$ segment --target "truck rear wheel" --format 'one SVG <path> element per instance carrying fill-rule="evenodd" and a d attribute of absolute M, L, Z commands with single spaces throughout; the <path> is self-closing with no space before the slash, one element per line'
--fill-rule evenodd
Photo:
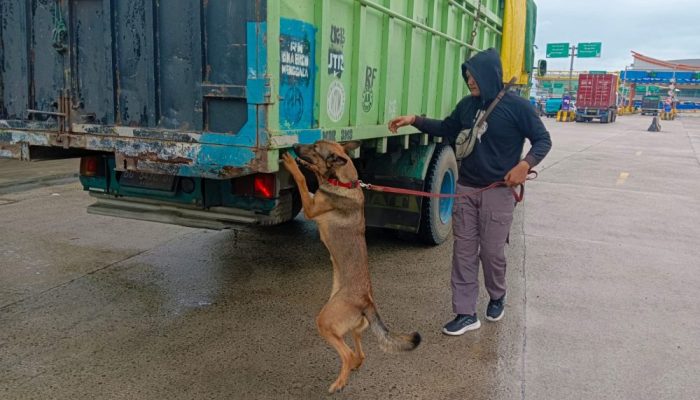
<path fill-rule="evenodd" d="M 421 213 L 421 220 L 418 235 L 423 242 L 435 245 L 440 244 L 446 240 L 452 229 L 452 210 L 454 202 L 454 198 L 424 198 Z M 451 146 L 443 145 L 437 147 L 433 156 L 426 176 L 424 188 L 427 192 L 449 194 L 455 193 L 458 174 L 458 168 L 454 152 Z"/>

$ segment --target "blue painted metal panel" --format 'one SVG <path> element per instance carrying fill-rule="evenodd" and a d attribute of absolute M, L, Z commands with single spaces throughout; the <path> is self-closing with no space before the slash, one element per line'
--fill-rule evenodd
<path fill-rule="evenodd" d="M 208 176 L 229 176 L 246 171 L 265 170 L 268 147 L 267 116 L 271 94 L 267 63 L 267 0 L 182 0 L 176 8 L 146 0 L 111 1 L 107 0 L 9 0 L 0 2 L 0 118 L 0 132 L 12 147 L 12 155 L 29 146 L 67 146 L 143 157 L 143 164 L 155 168 L 180 169 L 185 176 L 203 171 Z M 60 136 L 57 103 L 59 93 L 69 97 L 70 118 Z M 27 120 L 28 107 L 53 114 L 33 114 L 33 118 L 44 122 Z M 179 146 L 174 154 L 172 144 L 199 149 L 191 154 Z M 176 152 L 181 162 L 170 162 Z M 20 134 L 17 130 L 27 130 L 32 134 Z"/>
<path fill-rule="evenodd" d="M 307 129 L 313 127 L 313 112 L 315 88 L 314 84 L 315 68 L 315 46 L 316 28 L 311 24 L 301 21 L 282 18 L 280 22 L 280 94 L 281 98 L 279 119 L 281 129 Z"/>

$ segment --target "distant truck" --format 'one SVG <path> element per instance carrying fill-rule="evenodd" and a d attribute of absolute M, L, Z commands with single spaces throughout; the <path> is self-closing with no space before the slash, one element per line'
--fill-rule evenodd
<path fill-rule="evenodd" d="M 641 115 L 647 115 L 647 114 L 655 116 L 659 114 L 658 113 L 660 108 L 660 95 L 646 95 L 642 97 L 641 110 Z"/>
<path fill-rule="evenodd" d="M 547 118 L 555 116 L 560 109 L 561 111 L 562 103 L 562 98 L 550 98 L 546 100 L 545 105 L 545 114 Z"/>
<path fill-rule="evenodd" d="M 616 121 L 617 107 L 617 95 L 618 79 L 617 75 L 611 74 L 580 74 L 577 94 L 576 113 L 575 121 L 578 122 L 590 121 L 594 119 L 599 119 L 601 123 L 610 123 Z"/>

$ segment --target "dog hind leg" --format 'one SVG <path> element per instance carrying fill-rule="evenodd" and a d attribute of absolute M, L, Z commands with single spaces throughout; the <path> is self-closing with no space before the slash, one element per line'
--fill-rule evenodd
<path fill-rule="evenodd" d="M 361 315 L 354 307 L 350 306 L 339 300 L 336 295 L 322 309 L 317 318 L 317 325 L 320 335 L 336 350 L 340 357 L 342 364 L 340 372 L 336 380 L 329 388 L 329 393 L 333 393 L 340 390 L 347 385 L 347 381 L 357 355 L 352 350 L 346 343 L 344 339 L 345 334 L 355 327 L 361 326 Z"/>
<path fill-rule="evenodd" d="M 365 359 L 365 355 L 362 349 L 361 340 L 363 331 L 370 325 L 366 318 L 363 317 L 359 326 L 352 330 L 353 340 L 354 338 L 355 351 L 353 355 L 354 357 L 352 367 L 353 371 L 359 369 Z"/>

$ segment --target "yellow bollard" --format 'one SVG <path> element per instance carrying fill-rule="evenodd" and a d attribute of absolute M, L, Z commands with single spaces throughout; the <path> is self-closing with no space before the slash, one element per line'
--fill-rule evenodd
<path fill-rule="evenodd" d="M 575 117 L 575 112 L 573 111 L 569 111 L 559 110 L 557 113 L 556 117 L 556 121 L 559 122 L 570 122 L 574 121 Z"/>

